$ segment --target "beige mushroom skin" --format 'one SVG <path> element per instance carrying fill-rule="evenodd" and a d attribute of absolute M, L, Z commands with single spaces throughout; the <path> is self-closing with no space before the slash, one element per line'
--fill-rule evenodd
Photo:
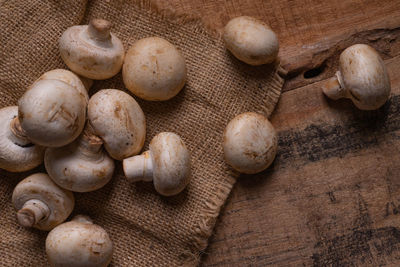
<path fill-rule="evenodd" d="M 153 101 L 162 101 L 170 99 L 179 93 L 186 81 L 187 73 L 185 59 L 173 44 L 164 39 L 157 37 L 148 37 L 140 40 L 134 43 L 128 51 L 125 60 L 122 73 L 125 86 L 135 95 L 143 99 Z"/>
<path fill-rule="evenodd" d="M 52 230 L 48 235 L 46 239 L 46 253 L 50 266 L 55 267 L 104 267 L 109 265 L 111 261 L 113 252 L 113 244 L 108 234 L 101 226 L 94 224 L 91 219 L 85 216 L 79 215 L 69 222 L 63 223 Z"/>
<path fill-rule="evenodd" d="M 98 92 L 91 97 L 88 106 L 88 118 L 95 134 L 103 140 L 105 148 L 111 157 L 117 160 L 121 160 L 125 158 L 139 153 L 144 144 L 146 131 L 145 115 L 137 102 L 129 95 L 121 90 L 111 89 L 105 89 Z"/>
<path fill-rule="evenodd" d="M 267 118 L 259 114 L 251 112 L 247 112 L 237 116 L 229 122 L 224 132 L 223 139 L 223 146 L 225 161 L 232 167 L 239 172 L 247 174 L 254 174 L 265 170 L 274 160 L 277 150 L 277 136 L 274 128 Z"/>
<path fill-rule="evenodd" d="M 71 142 L 78 137 L 83 129 L 86 118 L 87 94 L 82 88 L 78 90 L 73 86 L 77 83 L 69 84 L 59 79 L 44 79 L 40 78 L 31 85 L 18 102 L 18 120 L 26 136 L 35 144 L 48 147 L 56 147 L 63 146 Z M 84 88 L 83 84 L 79 85 Z"/>
<path fill-rule="evenodd" d="M 364 44 L 356 44 L 345 49 L 340 56 L 339 63 L 339 70 L 335 76 L 325 82 L 322 87 L 324 94 L 330 98 L 336 100 L 342 98 L 350 98 L 356 107 L 362 110 L 374 110 L 379 108 L 389 99 L 391 88 L 390 79 L 384 63 L 376 50 L 369 46 Z"/>
<path fill-rule="evenodd" d="M 64 32 L 59 41 L 59 47 L 62 58 L 67 66 L 73 71 L 78 74 L 91 79 L 102 80 L 110 78 L 118 73 L 122 66 L 124 58 L 124 48 L 120 39 L 110 32 L 111 27 L 111 23 L 105 20 L 99 19 L 92 19 L 88 25 L 83 25 L 73 26 L 69 28 Z"/>
<path fill-rule="evenodd" d="M 149 151 L 144 152 L 142 155 L 136 156 L 123 160 L 123 168 L 125 175 L 131 182 L 144 181 L 153 181 L 156 191 L 162 195 L 167 196 L 176 195 L 182 191 L 190 181 L 190 154 L 182 140 L 177 134 L 169 132 L 162 132 L 155 136 L 152 140 L 149 146 Z"/>
<path fill-rule="evenodd" d="M 72 143 L 60 148 L 50 148 L 46 149 L 44 163 L 47 171 L 49 175 L 56 184 L 65 189 L 76 192 L 87 192 L 96 190 L 101 188 L 111 180 L 114 170 L 114 162 L 102 148 L 103 142 L 99 137 L 93 135 L 88 126 L 80 137 Z"/>
<path fill-rule="evenodd" d="M 48 231 L 64 221 L 71 213 L 74 207 L 74 197 L 72 192 L 63 189 L 56 185 L 47 174 L 41 173 L 37 173 L 27 177 L 18 184 L 13 191 L 12 200 L 14 207 L 17 211 L 17 219 L 20 225 L 27 227 L 33 227 L 42 230 Z"/>
<path fill-rule="evenodd" d="M 223 37 L 227 48 L 235 57 L 244 62 L 251 65 L 259 65 L 271 63 L 276 59 L 279 49 L 279 43 L 276 34 L 272 31 L 268 25 L 252 17 L 246 16 L 240 16 L 242 17 L 237 17 L 229 21 L 225 27 Z"/>
<path fill-rule="evenodd" d="M 30 140 L 26 136 L 20 126 L 17 119 L 18 113 L 18 106 L 11 106 L 0 109 L 0 168 L 12 172 L 23 172 L 34 168 L 38 166 L 43 162 L 44 152 L 44 147 L 32 144 Z"/>

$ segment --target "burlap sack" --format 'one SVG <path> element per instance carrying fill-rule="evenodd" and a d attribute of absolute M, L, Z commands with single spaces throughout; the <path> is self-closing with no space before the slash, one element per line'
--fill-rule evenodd
<path fill-rule="evenodd" d="M 150 36 L 159 36 L 167 39 L 178 47 L 186 59 L 188 70 L 188 81 L 181 93 L 170 101 L 162 102 L 147 102 L 136 98 L 146 115 L 148 131 L 145 149 L 154 135 L 162 131 L 170 131 L 178 133 L 190 149 L 192 157 L 192 180 L 184 192 L 174 197 L 162 197 L 156 193 L 151 183 L 129 184 L 123 176 L 121 164 L 117 163 L 116 172 L 112 181 L 102 189 L 91 193 L 76 194 L 76 206 L 74 214 L 82 213 L 91 216 L 97 224 L 102 225 L 110 234 L 115 246 L 112 266 L 174 266 L 199 263 L 200 253 L 206 246 L 219 212 L 235 181 L 234 176 L 224 162 L 221 144 L 222 133 L 227 122 L 237 114 L 247 111 L 261 112 L 270 115 L 279 97 L 283 81 L 276 66 L 250 67 L 233 58 L 225 49 L 221 40 L 208 33 L 198 20 L 157 12 L 148 2 L 115 0 L 103 1 L 64 0 L 60 1 L 40 0 L 0 0 L 0 107 L 15 105 L 29 84 L 46 71 L 57 68 L 66 68 L 59 55 L 57 44 L 58 38 L 67 27 L 78 24 L 86 24 L 92 18 L 104 18 L 113 22 L 113 32 L 122 39 L 126 49 L 138 39 Z M 0 171 L 0 266 L 47 266 L 44 248 L 46 233 L 22 228 L 17 223 L 11 201 L 12 192 L 15 185 L 29 174 L 45 170 L 41 167 L 28 173 L 16 174 Z M 125 91 L 120 74 L 108 81 L 95 81 L 91 94 L 102 88 L 117 88 Z"/>

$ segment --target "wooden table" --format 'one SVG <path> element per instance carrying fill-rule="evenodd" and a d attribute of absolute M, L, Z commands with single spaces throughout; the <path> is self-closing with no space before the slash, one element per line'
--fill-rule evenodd
<path fill-rule="evenodd" d="M 169 8 L 190 16 L 198 16 L 212 29 L 220 30 L 229 19 L 241 15 L 251 15 L 266 21 L 279 36 L 281 63 L 288 71 L 288 79 L 279 103 L 271 119 L 279 133 L 279 150 L 274 165 L 260 175 L 239 178 L 221 214 L 208 248 L 202 258 L 202 266 L 263 266 L 267 265 L 288 266 L 400 266 L 400 0 L 338 0 L 334 1 L 316 0 L 217 0 L 213 1 L 181 0 L 153 0 L 162 9 Z M 390 74 L 392 86 L 392 97 L 380 110 L 368 112 L 359 111 L 348 100 L 330 101 L 321 94 L 321 81 L 333 75 L 336 70 L 339 55 L 343 49 L 354 43 L 366 43 L 376 48 L 384 59 Z"/>

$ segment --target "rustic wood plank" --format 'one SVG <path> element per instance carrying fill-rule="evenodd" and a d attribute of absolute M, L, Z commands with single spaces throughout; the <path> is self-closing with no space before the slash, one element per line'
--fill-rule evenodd
<path fill-rule="evenodd" d="M 290 266 L 378 266 L 400 266 L 400 128 L 400 0 L 372 0 L 368 1 L 352 0 L 333 1 L 305 0 L 264 1 L 260 0 L 217 0 L 211 1 L 177 0 L 164 1 L 153 0 L 160 8 L 169 9 L 191 16 L 198 16 L 211 28 L 220 30 L 230 18 L 241 15 L 255 16 L 269 23 L 279 36 L 281 45 L 280 54 L 281 61 L 289 74 L 281 99 L 271 120 L 279 132 L 280 141 L 277 158 L 268 170 L 258 175 L 240 177 L 218 221 L 215 232 L 203 257 L 203 266 L 263 266 L 267 265 Z M 338 57 L 342 50 L 354 43 L 367 43 L 376 48 L 384 58 L 390 72 L 393 95 L 388 103 L 378 111 L 365 112 L 357 110 L 348 100 L 330 101 L 321 94 L 321 82 L 331 76 L 336 70 Z M 312 77 L 305 79 L 304 74 L 311 70 Z"/>
<path fill-rule="evenodd" d="M 248 15 L 256 17 L 268 23 L 278 35 L 280 42 L 280 56 L 283 66 L 288 70 L 290 79 L 285 86 L 285 91 L 300 87 L 319 80 L 325 79 L 332 74 L 336 66 L 338 56 L 343 49 L 354 43 L 366 43 L 371 45 L 379 51 L 387 59 L 400 55 L 400 0 L 371 0 L 367 1 L 355 0 L 326 1 L 316 0 L 274 0 L 270 1 L 256 0 L 219 0 L 207 1 L 185 0 L 152 0 L 161 9 L 170 9 L 178 13 L 201 18 L 210 28 L 220 31 L 229 19 L 242 15 Z M 322 72 L 318 76 L 311 79 L 303 79 L 304 72 L 321 66 Z"/>
<path fill-rule="evenodd" d="M 390 101 L 378 111 L 364 112 L 357 110 L 350 101 L 344 100 L 335 102 L 328 100 L 321 94 L 319 82 L 283 94 L 272 121 L 278 130 L 280 140 L 278 154 L 273 166 L 263 173 L 253 177 L 245 176 L 240 178 L 221 216 L 203 261 L 203 266 L 263 266 L 268 264 L 286 266 L 312 265 L 317 266 L 354 264 L 359 266 L 400 265 L 400 221 L 398 217 L 400 213 L 400 74 L 400 56 L 386 62 L 390 72 L 393 94 Z"/>

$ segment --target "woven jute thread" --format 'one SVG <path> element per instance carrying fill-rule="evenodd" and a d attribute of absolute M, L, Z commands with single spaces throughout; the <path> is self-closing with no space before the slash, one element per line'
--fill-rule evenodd
<path fill-rule="evenodd" d="M 15 0 L 11 1 L 0 1 L 1 24 L 0 41 L 0 101 L 1 107 L 15 105 L 28 86 L 44 72 L 57 68 L 66 68 L 59 55 L 57 41 L 62 32 L 72 25 L 85 24 L 92 18 L 104 18 L 113 22 L 113 31 L 123 42 L 126 49 L 138 39 L 151 36 L 163 37 L 175 44 L 185 57 L 188 70 L 188 81 L 183 90 L 169 102 L 149 102 L 136 98 L 146 115 L 147 131 L 145 149 L 153 136 L 162 131 L 171 131 L 180 135 L 192 153 L 192 178 L 188 187 L 179 195 L 166 198 L 157 194 L 151 183 L 129 184 L 123 176 L 121 164 L 117 163 L 115 174 L 111 182 L 98 191 L 76 195 L 76 207 L 73 214 L 85 213 L 109 232 L 115 247 L 112 266 L 174 266 L 199 264 L 201 250 L 205 249 L 220 210 L 236 180 L 236 175 L 224 163 L 221 143 L 223 131 L 226 125 L 235 115 L 248 111 L 259 112 L 269 116 L 277 103 L 283 83 L 283 71 L 278 64 L 258 67 L 250 67 L 238 61 L 226 51 L 221 38 L 209 32 L 198 19 L 184 16 L 175 16 L 172 12 L 158 10 L 147 1 L 70 1 Z M 27 173 L 16 174 L 0 171 L 0 184 L 2 220 L 0 220 L 0 254 L 3 266 L 47 266 L 44 246 L 46 233 L 22 228 L 17 224 L 11 202 L 12 190 L 18 182 L 29 174 L 44 170 L 42 166 Z M 101 89 L 114 88 L 124 90 L 121 73 L 109 80 L 95 82 L 90 92 L 92 94 Z"/>

